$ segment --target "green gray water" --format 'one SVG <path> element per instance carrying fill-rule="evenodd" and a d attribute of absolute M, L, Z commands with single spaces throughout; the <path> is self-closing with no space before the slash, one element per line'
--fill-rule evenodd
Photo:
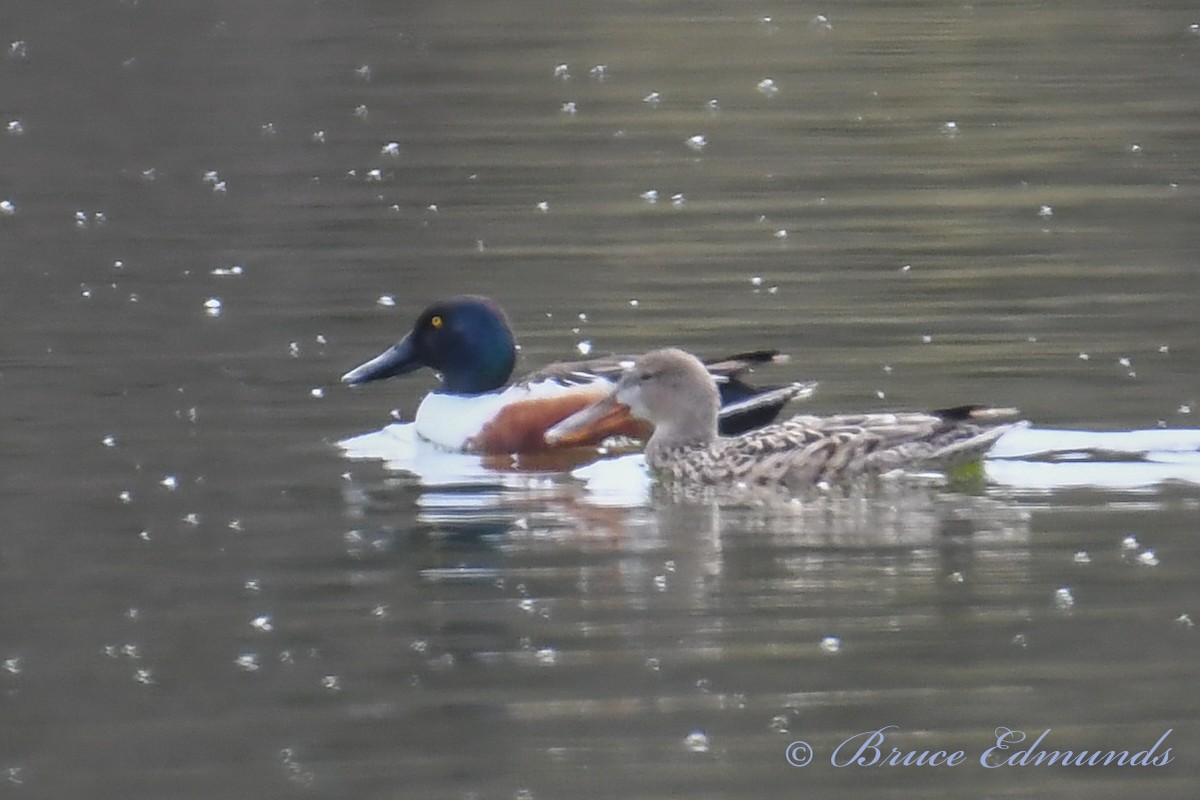
<path fill-rule="evenodd" d="M 347 461 L 333 443 L 413 412 L 431 376 L 350 392 L 336 378 L 398 337 L 429 300 L 464 291 L 493 295 L 511 314 L 527 369 L 576 355 L 675 344 L 703 353 L 775 346 L 794 356 L 763 379 L 818 378 L 817 410 L 984 401 L 1020 407 L 1041 426 L 1087 429 L 1193 427 L 1197 408 L 1200 154 L 1200 18 L 1189 4 L 632 2 L 293 2 L 165 4 L 109 0 L 71 5 L 10 1 L 0 18 L 0 268 L 0 459 L 0 796 L 27 797 L 993 797 L 1191 797 L 1200 745 L 1197 658 L 1198 499 L 1195 486 L 962 494 L 926 490 L 846 504 L 725 508 L 658 501 L 630 509 L 595 505 L 568 475 L 505 478 L 496 484 L 434 488 L 373 462 Z M 1072 749 L 1144 749 L 1170 728 L 1175 761 L 1164 768 L 982 768 L 974 761 L 1003 725 Z M 954 768 L 833 768 L 827 756 L 847 736 L 889 725 L 901 749 L 965 749 L 969 762 Z M 818 752 L 808 768 L 787 766 L 784 748 L 803 739 Z"/>

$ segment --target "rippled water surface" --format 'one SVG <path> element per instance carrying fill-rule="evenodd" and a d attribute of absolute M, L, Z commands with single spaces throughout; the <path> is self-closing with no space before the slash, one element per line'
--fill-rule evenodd
<path fill-rule="evenodd" d="M 591 797 L 1192 797 L 1200 751 L 1199 494 L 1194 450 L 1123 465 L 995 464 L 970 485 L 900 484 L 801 499 L 730 503 L 684 500 L 610 474 L 622 465 L 528 472 L 428 450 L 385 424 L 408 419 L 435 380 L 428 374 L 348 391 L 337 376 L 397 339 L 428 301 L 463 291 L 491 295 L 507 310 L 522 344 L 521 367 L 670 343 L 706 354 L 777 346 L 794 359 L 760 372 L 763 382 L 819 379 L 813 411 L 984 401 L 1020 407 L 1041 431 L 1193 430 L 1199 393 L 1200 16 L 1189 3 L 1082 3 L 467 2 L 13 2 L 0 12 L 0 460 L 0 797 Z M 1001 728 L 1047 735 L 1042 749 L 1137 751 L 1172 748 L 1165 767 L 981 767 Z M 893 724 L 882 751 L 964 750 L 959 767 L 833 766 L 839 742 Z M 338 446 L 361 435 L 394 437 L 386 453 Z M 803 740 L 816 755 L 803 769 L 784 759 Z"/>

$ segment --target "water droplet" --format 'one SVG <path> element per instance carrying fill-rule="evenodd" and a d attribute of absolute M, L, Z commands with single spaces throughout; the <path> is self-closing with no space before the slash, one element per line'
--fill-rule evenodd
<path fill-rule="evenodd" d="M 1049 205 L 1044 204 L 1039 207 L 1038 216 L 1042 218 L 1048 218 L 1053 216 L 1053 208 Z"/>
<path fill-rule="evenodd" d="M 708 141 L 704 135 L 697 134 L 692 136 L 685 140 L 685 144 L 691 149 L 698 152 L 703 150 L 708 145 Z"/>
<path fill-rule="evenodd" d="M 247 652 L 239 655 L 235 658 L 234 662 L 238 669 L 247 672 L 254 672 L 260 669 L 259 657 L 257 653 Z"/>
<path fill-rule="evenodd" d="M 16 206 L 11 200 L 7 200 L 0 201 L 0 215 L 9 216 L 13 216 L 16 212 Z"/>
<path fill-rule="evenodd" d="M 326 141 L 326 134 L 324 130 L 318 130 L 313 132 L 310 138 L 313 143 L 320 144 L 324 144 Z"/>
<path fill-rule="evenodd" d="M 599 64 L 592 67 L 589 71 L 591 77 L 597 80 L 604 80 L 607 76 L 607 66 L 603 64 Z"/>
<path fill-rule="evenodd" d="M 577 104 L 573 101 L 567 101 L 562 104 L 560 108 L 561 112 L 570 115 L 576 114 L 577 110 Z"/>
<path fill-rule="evenodd" d="M 639 195 L 640 199 L 648 203 L 653 204 L 657 202 L 658 198 L 658 191 L 654 189 L 650 189 L 643 192 Z"/>
<path fill-rule="evenodd" d="M 549 201 L 542 200 L 536 204 L 536 209 L 544 213 L 548 213 L 550 209 Z"/>
<path fill-rule="evenodd" d="M 706 104 L 706 109 L 711 113 L 715 113 L 719 112 L 720 108 L 719 102 L 716 98 L 708 100 Z"/>
<path fill-rule="evenodd" d="M 585 356 L 589 355 L 592 351 L 593 346 L 591 341 L 587 340 L 582 340 L 576 346 L 576 348 L 581 354 Z"/>
<path fill-rule="evenodd" d="M 365 81 L 370 81 L 372 74 L 371 67 L 365 64 L 358 67 L 355 72 L 356 77 Z"/>
<path fill-rule="evenodd" d="M 309 391 L 311 396 L 316 399 L 320 399 L 324 398 L 325 394 L 325 389 L 322 387 L 315 387 Z"/>
<path fill-rule="evenodd" d="M 810 23 L 812 27 L 821 30 L 831 30 L 832 25 L 828 17 L 822 14 L 817 14 Z"/>
<path fill-rule="evenodd" d="M 205 312 L 208 316 L 215 317 L 219 316 L 222 312 L 222 303 L 221 298 L 211 297 L 204 301 L 204 305 Z"/>
<path fill-rule="evenodd" d="M 6 126 L 6 130 L 8 134 L 16 136 L 24 134 L 25 130 L 21 121 L 15 119 L 8 122 Z"/>
<path fill-rule="evenodd" d="M 250 625 L 256 630 L 266 633 L 271 633 L 274 629 L 272 617 L 269 615 L 261 615 L 251 620 Z"/>
<path fill-rule="evenodd" d="M 1136 551 L 1141 547 L 1137 537 L 1132 534 L 1128 534 L 1122 539 L 1121 546 L 1122 550 L 1129 551 Z"/>
<path fill-rule="evenodd" d="M 324 675 L 320 682 L 322 688 L 332 692 L 339 692 L 342 688 L 340 680 L 337 675 Z"/>
<path fill-rule="evenodd" d="M 538 664 L 546 667 L 555 666 L 558 659 L 558 652 L 553 648 L 548 647 L 537 650 L 536 657 Z"/>
<path fill-rule="evenodd" d="M 382 295 L 376 301 L 377 305 L 384 307 L 393 307 L 397 304 L 391 295 Z"/>
<path fill-rule="evenodd" d="M 1074 607 L 1075 601 L 1072 590 L 1068 587 L 1060 587 L 1055 592 L 1053 600 L 1056 607 L 1060 610 L 1068 610 Z"/>
<path fill-rule="evenodd" d="M 160 485 L 173 492 L 178 486 L 178 480 L 177 476 L 171 475 L 167 475 L 160 481 Z"/>
<path fill-rule="evenodd" d="M 648 104 L 656 108 L 661 102 L 661 97 L 660 93 L 656 91 L 652 91 L 643 98 L 643 102 Z"/>
<path fill-rule="evenodd" d="M 831 635 L 823 638 L 820 643 L 821 650 L 830 654 L 835 654 L 840 652 L 843 643 L 839 637 Z"/>
<path fill-rule="evenodd" d="M 357 119 L 365 121 L 369 115 L 369 108 L 364 104 L 355 107 L 353 114 Z"/>
<path fill-rule="evenodd" d="M 1137 555 L 1137 563 L 1140 565 L 1149 567 L 1158 566 L 1160 562 L 1158 557 L 1153 549 L 1147 549 Z"/>
<path fill-rule="evenodd" d="M 1092 560 L 1090 554 L 1085 550 L 1077 550 L 1073 557 L 1073 562 L 1076 564 L 1085 565 L 1090 564 Z"/>
<path fill-rule="evenodd" d="M 1194 623 L 1189 614 L 1182 614 L 1174 620 L 1175 624 L 1180 627 L 1190 629 L 1194 627 Z"/>
<path fill-rule="evenodd" d="M 1140 144 L 1134 143 L 1129 146 L 1129 152 L 1134 155 L 1140 155 L 1142 152 L 1142 148 Z"/>
<path fill-rule="evenodd" d="M 400 154 L 400 143 L 392 141 L 385 144 L 381 149 L 381 155 L 389 157 L 398 157 Z"/>
<path fill-rule="evenodd" d="M 770 78 L 764 78 L 757 83 L 757 90 L 766 96 L 771 97 L 775 96 L 779 90 L 775 81 Z"/>
<path fill-rule="evenodd" d="M 775 239 L 782 240 L 786 240 L 789 235 L 787 229 L 780 229 L 775 231 L 773 235 Z"/>
<path fill-rule="evenodd" d="M 690 752 L 700 754 L 709 752 L 710 748 L 710 743 L 708 735 L 702 730 L 697 729 L 688 733 L 683 740 L 684 747 Z"/>
<path fill-rule="evenodd" d="M 3 663 L 3 669 L 7 672 L 14 675 L 21 673 L 22 669 L 21 657 L 9 657 Z"/>
<path fill-rule="evenodd" d="M 553 73 L 553 76 L 562 80 L 570 80 L 569 64 L 562 63 L 555 66 Z"/>
<path fill-rule="evenodd" d="M 933 338 L 931 334 L 926 334 L 922 336 L 922 343 L 928 344 L 932 342 Z"/>
<path fill-rule="evenodd" d="M 103 437 L 102 442 L 103 446 L 108 447 L 115 447 L 117 444 L 117 440 L 115 436 L 110 434 Z"/>

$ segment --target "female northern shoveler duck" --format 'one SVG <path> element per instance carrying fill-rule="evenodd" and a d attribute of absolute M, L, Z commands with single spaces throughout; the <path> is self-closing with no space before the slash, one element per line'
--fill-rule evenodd
<path fill-rule="evenodd" d="M 1026 423 L 985 424 L 1016 416 L 1016 410 L 966 406 L 929 413 L 914 412 L 876 413 L 824 417 L 800 416 L 735 437 L 721 438 L 716 424 L 718 396 L 714 382 L 696 357 L 675 348 L 646 353 L 626 372 L 607 396 L 550 429 L 547 433 L 548 442 L 579 436 L 612 416 L 631 416 L 649 421 L 655 427 L 644 454 L 648 465 L 660 476 L 680 483 L 710 485 L 780 485 L 797 489 L 901 469 L 948 469 L 959 463 L 978 460 L 1003 433 Z"/>
<path fill-rule="evenodd" d="M 424 310 L 409 333 L 387 351 L 343 375 L 342 382 L 356 385 L 429 367 L 441 374 L 442 388 L 424 397 L 414 418 L 418 435 L 448 449 L 490 454 L 531 453 L 557 448 L 593 445 L 615 434 L 645 439 L 651 429 L 643 420 L 613 418 L 576 437 L 561 436 L 553 446 L 544 441 L 546 429 L 607 394 L 634 357 L 613 357 L 553 365 L 506 386 L 516 363 L 516 341 L 504 313 L 492 300 L 475 296 L 462 296 L 435 303 Z M 759 389 L 745 383 L 739 377 L 753 365 L 783 360 L 775 350 L 739 354 L 701 367 L 720 395 L 719 425 L 726 433 L 739 433 L 772 421 L 790 399 L 811 395 L 815 384 L 796 383 L 788 386 Z"/>

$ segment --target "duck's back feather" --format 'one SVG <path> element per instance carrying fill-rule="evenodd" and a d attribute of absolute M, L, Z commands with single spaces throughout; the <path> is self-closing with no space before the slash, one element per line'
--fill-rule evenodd
<path fill-rule="evenodd" d="M 649 449 L 647 456 L 651 466 L 669 477 L 692 483 L 716 484 L 783 485 L 799 489 L 823 481 L 834 482 L 901 469 L 949 469 L 962 462 L 979 459 L 997 438 L 1017 424 L 984 426 L 966 419 L 989 418 L 990 409 L 975 408 L 969 411 L 964 407 L 945 413 L 886 413 L 841 415 L 829 417 L 799 416 L 742 437 L 718 439 L 704 448 L 672 446 Z"/>

